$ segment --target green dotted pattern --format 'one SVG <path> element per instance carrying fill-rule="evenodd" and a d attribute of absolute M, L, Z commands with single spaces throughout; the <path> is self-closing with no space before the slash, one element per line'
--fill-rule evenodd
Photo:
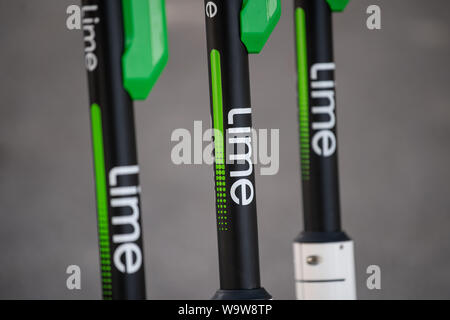
<path fill-rule="evenodd" d="M 94 163 L 95 169 L 97 204 L 98 226 L 100 253 L 100 259 L 103 300 L 112 300 L 112 285 L 111 262 L 111 256 L 109 232 L 108 204 L 107 195 L 106 172 L 105 168 L 104 149 L 102 124 L 101 109 L 97 104 L 93 104 L 91 107 L 91 118 L 93 142 Z"/>
<path fill-rule="evenodd" d="M 230 223 L 228 214 L 227 203 L 226 177 L 225 158 L 224 132 L 223 119 L 223 107 L 222 84 L 221 70 L 220 53 L 216 50 L 211 50 L 211 73 L 212 87 L 213 109 L 213 118 L 215 133 L 215 137 L 214 141 L 215 145 L 215 181 L 217 218 L 218 228 L 219 231 L 230 231 Z"/>
<path fill-rule="evenodd" d="M 309 113 L 309 108 L 308 69 L 307 52 L 306 27 L 305 12 L 301 7 L 296 10 L 296 21 L 297 55 L 298 79 L 298 92 L 299 114 L 300 137 L 301 172 L 303 180 L 310 180 L 310 171 L 311 167 L 310 154 L 310 136 Z"/>

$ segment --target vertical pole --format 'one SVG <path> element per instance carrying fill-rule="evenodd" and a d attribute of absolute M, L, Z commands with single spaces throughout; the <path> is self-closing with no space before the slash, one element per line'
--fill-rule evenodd
<path fill-rule="evenodd" d="M 249 63 L 248 52 L 241 40 L 240 16 L 243 0 L 219 0 L 211 1 L 205 0 L 207 41 L 210 76 L 211 108 L 215 137 L 215 184 L 220 280 L 220 289 L 213 299 L 269 299 L 270 295 L 261 287 L 260 280 L 255 182 L 252 158 L 252 143 L 251 139 L 252 115 L 250 96 Z"/>
<path fill-rule="evenodd" d="M 146 299 L 145 283 L 139 182 L 133 106 L 133 102 L 123 85 L 122 66 L 122 55 L 124 51 L 124 38 L 122 0 L 83 0 L 83 27 L 86 50 L 86 60 L 88 72 L 96 185 L 101 272 L 103 298 L 108 300 L 115 299 Z"/>
<path fill-rule="evenodd" d="M 335 66 L 333 54 L 332 13 L 328 0 L 295 0 L 295 16 L 297 51 L 298 83 L 298 104 L 299 110 L 301 171 L 303 195 L 304 230 L 294 242 L 294 255 L 297 299 L 356 299 L 353 243 L 341 229 L 340 210 L 336 116 Z"/>

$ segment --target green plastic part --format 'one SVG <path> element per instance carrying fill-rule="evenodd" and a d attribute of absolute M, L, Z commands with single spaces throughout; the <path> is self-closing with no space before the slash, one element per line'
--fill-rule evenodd
<path fill-rule="evenodd" d="M 122 0 L 124 21 L 125 45 L 125 49 L 122 59 L 123 79 L 124 87 L 130 95 L 133 100 L 145 100 L 164 69 L 168 61 L 169 53 L 167 33 L 167 26 L 164 0 Z"/>
<path fill-rule="evenodd" d="M 244 0 L 241 12 L 241 39 L 249 53 L 259 53 L 263 48 L 277 24 L 281 16 L 281 0 Z"/>
<path fill-rule="evenodd" d="M 348 4 L 350 0 L 327 0 L 328 3 L 332 11 L 336 12 L 340 12 L 344 10 Z"/>

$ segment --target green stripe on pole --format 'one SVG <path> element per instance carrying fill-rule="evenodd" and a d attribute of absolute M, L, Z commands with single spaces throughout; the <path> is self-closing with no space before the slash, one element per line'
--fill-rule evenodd
<path fill-rule="evenodd" d="M 220 53 L 216 50 L 211 50 L 211 62 L 212 84 L 213 110 L 214 128 L 221 136 L 215 138 L 215 156 L 216 164 L 220 165 L 224 164 L 224 144 L 223 137 L 224 139 L 223 120 L 223 107 L 222 84 Z"/>
<path fill-rule="evenodd" d="M 301 7 L 296 10 L 296 28 L 297 56 L 298 78 L 298 94 L 299 114 L 300 136 L 300 140 L 302 175 L 303 180 L 310 180 L 310 137 L 309 114 L 309 105 L 308 68 L 307 51 L 306 28 L 305 12 Z"/>
<path fill-rule="evenodd" d="M 229 224 L 230 223 L 222 221 L 227 219 L 227 207 L 226 200 L 227 194 L 225 182 L 226 173 L 225 166 L 225 148 L 224 139 L 225 137 L 223 119 L 223 97 L 222 78 L 220 54 L 218 50 L 211 50 L 211 72 L 212 88 L 213 110 L 213 121 L 215 140 L 214 138 L 215 148 L 216 195 L 216 198 L 218 231 L 230 231 Z"/>
<path fill-rule="evenodd" d="M 110 270 L 111 266 L 110 254 L 109 231 L 108 205 L 107 190 L 106 175 L 104 149 L 103 134 L 101 110 L 97 104 L 93 104 L 91 107 L 91 119 L 93 142 L 94 165 L 95 169 L 96 190 L 97 202 L 98 225 L 101 265 L 101 270 Z M 102 272 L 102 283 L 112 283 L 111 273 L 107 272 Z M 103 295 L 104 299 L 108 299 L 112 297 L 112 291 L 103 289 Z"/>

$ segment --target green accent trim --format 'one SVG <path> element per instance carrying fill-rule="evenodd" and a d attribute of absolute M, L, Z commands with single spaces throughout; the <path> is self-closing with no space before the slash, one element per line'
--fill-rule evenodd
<path fill-rule="evenodd" d="M 104 151 L 103 131 L 101 110 L 98 104 L 93 104 L 91 107 L 91 120 L 93 143 L 94 164 L 95 170 L 96 191 L 97 203 L 98 226 L 100 253 L 100 261 L 102 273 L 102 283 L 112 283 L 111 274 L 110 272 L 103 272 L 111 270 L 111 258 L 110 253 L 109 230 L 108 201 Z M 106 299 L 113 297 L 111 291 L 103 290 L 103 298 Z"/>
<path fill-rule="evenodd" d="M 122 58 L 123 80 L 125 88 L 133 99 L 138 100 L 145 100 L 167 64 L 169 56 L 169 52 L 167 32 L 167 25 L 164 0 L 122 0 L 123 9 L 125 40 L 125 51 Z"/>
<path fill-rule="evenodd" d="M 344 10 L 348 4 L 350 0 L 327 0 L 328 3 L 332 11 L 336 12 L 340 12 Z"/>
<path fill-rule="evenodd" d="M 241 12 L 241 39 L 249 53 L 259 53 L 263 48 L 277 24 L 281 16 L 281 0 L 244 0 Z"/>
<path fill-rule="evenodd" d="M 227 196 L 225 180 L 226 176 L 225 157 L 225 144 L 224 140 L 225 136 L 223 117 L 223 91 L 222 84 L 221 57 L 219 51 L 213 49 L 210 54 L 211 66 L 211 71 L 213 110 L 214 141 L 215 147 L 215 169 L 216 191 L 217 222 L 219 231 L 229 231 L 230 227 L 224 225 L 222 221 L 223 217 L 227 214 L 226 198 Z"/>
<path fill-rule="evenodd" d="M 309 90 L 308 81 L 309 77 L 308 72 L 307 44 L 306 31 L 306 22 L 305 13 L 302 8 L 297 8 L 295 13 L 296 19 L 297 69 L 298 67 L 298 93 L 299 115 L 300 137 L 300 148 L 301 162 L 302 180 L 310 180 L 310 142 L 309 101 Z"/>
<path fill-rule="evenodd" d="M 213 110 L 213 116 L 214 128 L 220 136 L 215 138 L 215 162 L 220 165 L 224 164 L 224 146 L 223 111 L 223 94 L 222 85 L 221 68 L 220 53 L 216 50 L 211 50 L 211 70 L 212 88 Z"/>

